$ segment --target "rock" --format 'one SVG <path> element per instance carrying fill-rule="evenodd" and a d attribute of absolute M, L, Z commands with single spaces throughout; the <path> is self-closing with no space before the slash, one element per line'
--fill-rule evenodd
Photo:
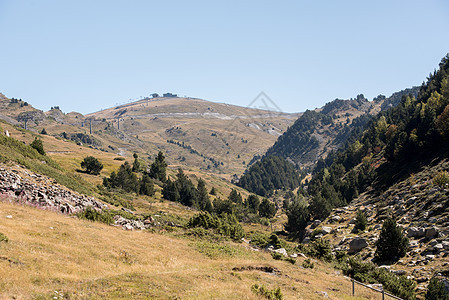
<path fill-rule="evenodd" d="M 435 237 L 438 233 L 438 228 L 434 226 L 433 227 L 427 228 L 425 231 L 425 237 L 427 238 L 431 238 Z"/>
<path fill-rule="evenodd" d="M 443 250 L 444 249 L 442 244 L 438 243 L 440 244 L 436 244 L 434 247 L 434 251 L 439 252 Z"/>
<path fill-rule="evenodd" d="M 306 244 L 310 243 L 311 239 L 310 241 L 310 237 L 305 237 L 302 242 L 302 243 Z"/>
<path fill-rule="evenodd" d="M 312 223 L 311 228 L 315 228 L 319 226 L 321 223 L 321 221 L 319 220 L 314 220 Z"/>
<path fill-rule="evenodd" d="M 333 215 L 335 216 L 332 216 L 330 220 L 333 222 L 340 222 L 341 218 L 341 217 L 337 215 Z"/>
<path fill-rule="evenodd" d="M 435 222 L 436 224 L 438 220 L 434 217 L 430 217 L 428 220 L 428 222 L 433 223 L 434 224 Z"/>
<path fill-rule="evenodd" d="M 349 243 L 349 252 L 351 253 L 355 253 L 359 251 L 368 246 L 366 239 L 358 237 L 354 239 Z"/>
<path fill-rule="evenodd" d="M 128 230 L 133 230 L 133 227 L 131 225 L 127 223 L 128 224 L 123 225 L 123 229 Z"/>
<path fill-rule="evenodd" d="M 391 270 L 391 274 L 392 273 L 396 275 L 405 275 L 406 273 L 406 271 L 404 270 Z"/>
<path fill-rule="evenodd" d="M 332 228 L 330 227 L 325 226 L 323 227 L 322 228 L 322 233 L 325 234 L 329 234 L 332 230 Z"/>
<path fill-rule="evenodd" d="M 414 204 L 417 199 L 417 198 L 418 197 L 415 196 L 411 197 L 407 202 L 406 201 L 407 205 L 411 205 Z"/>
<path fill-rule="evenodd" d="M 298 254 L 294 253 L 289 256 L 292 258 L 297 258 L 298 256 Z"/>
<path fill-rule="evenodd" d="M 135 213 L 129 209 L 122 207 L 122 209 L 121 210 L 134 215 Z"/>
<path fill-rule="evenodd" d="M 11 219 L 14 217 L 11 215 L 7 215 L 6 218 Z"/>
<path fill-rule="evenodd" d="M 442 244 L 444 250 L 449 250 L 449 241 L 443 241 Z"/>
<path fill-rule="evenodd" d="M 425 236 L 425 230 L 424 228 L 410 227 L 407 230 L 407 236 L 410 238 L 420 238 Z"/>
<path fill-rule="evenodd" d="M 424 277 L 420 277 L 416 279 L 416 281 L 417 283 L 421 283 L 429 281 L 429 279 L 430 278 L 426 277 L 422 276 Z"/>
<path fill-rule="evenodd" d="M 286 257 L 288 257 L 288 256 L 287 252 L 285 248 L 280 248 L 273 251 L 280 254 L 281 254 Z"/>

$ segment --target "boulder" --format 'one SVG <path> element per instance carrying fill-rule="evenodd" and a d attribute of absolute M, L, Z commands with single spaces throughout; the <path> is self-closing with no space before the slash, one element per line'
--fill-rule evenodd
<path fill-rule="evenodd" d="M 368 246 L 366 239 L 358 237 L 354 239 L 349 243 L 349 251 L 350 253 L 354 253 L 358 252 L 364 248 Z"/>
<path fill-rule="evenodd" d="M 311 228 L 315 228 L 319 226 L 321 223 L 321 221 L 319 220 L 314 220 L 312 223 Z"/>
<path fill-rule="evenodd" d="M 323 234 L 327 234 L 331 233 L 332 229 L 333 228 L 325 226 L 323 227 L 322 228 L 322 232 Z"/>
<path fill-rule="evenodd" d="M 410 238 L 420 238 L 425 236 L 426 232 L 424 228 L 410 227 L 409 227 L 407 231 L 407 236 Z"/>
<path fill-rule="evenodd" d="M 288 257 L 288 256 L 287 252 L 285 248 L 280 248 L 273 251 L 280 254 L 281 254 L 286 257 Z"/>
<path fill-rule="evenodd" d="M 425 231 L 425 237 L 428 238 L 432 238 L 436 236 L 437 236 L 438 232 L 438 228 L 434 226 L 433 227 L 427 228 Z"/>

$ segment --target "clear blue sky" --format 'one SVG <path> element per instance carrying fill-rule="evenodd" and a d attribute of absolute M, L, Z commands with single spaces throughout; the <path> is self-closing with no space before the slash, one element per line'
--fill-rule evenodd
<path fill-rule="evenodd" d="M 184 95 L 245 106 L 262 91 L 266 92 L 283 111 L 296 112 L 312 109 L 336 98 L 350 98 L 362 93 L 370 99 L 380 94 L 389 95 L 393 92 L 422 83 L 449 51 L 449 1 L 442 0 L 410 1 L 344 1 L 241 1 L 94 1 L 0 0 L 0 89 L 6 96 L 21 98 L 44 111 L 57 104 L 64 111 L 92 112 L 156 92 L 171 92 Z"/>

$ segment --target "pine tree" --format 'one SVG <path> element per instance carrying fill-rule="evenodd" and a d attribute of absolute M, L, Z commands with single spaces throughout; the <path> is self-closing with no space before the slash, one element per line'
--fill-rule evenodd
<path fill-rule="evenodd" d="M 260 202 L 258 195 L 252 194 L 247 198 L 246 203 L 246 205 L 250 212 L 257 214 L 259 210 Z"/>
<path fill-rule="evenodd" d="M 240 205 L 244 202 L 243 201 L 241 194 L 239 193 L 234 189 L 232 189 L 228 198 L 228 199 L 234 203 L 238 204 L 236 205 Z"/>
<path fill-rule="evenodd" d="M 264 198 L 260 204 L 259 209 L 259 213 L 260 217 L 271 218 L 275 216 L 276 212 L 276 208 L 274 203 L 270 201 L 266 198 Z"/>
<path fill-rule="evenodd" d="M 356 232 L 363 231 L 366 229 L 367 224 L 367 220 L 366 216 L 364 212 L 360 210 L 357 211 L 357 212 L 354 229 Z"/>
<path fill-rule="evenodd" d="M 204 211 L 211 212 L 212 210 L 212 205 L 206 188 L 204 180 L 200 178 L 198 181 L 197 187 L 198 203 L 199 209 Z"/>
<path fill-rule="evenodd" d="M 375 255 L 379 260 L 384 261 L 389 261 L 397 259 L 404 256 L 406 252 L 408 245 L 408 238 L 403 234 L 402 229 L 396 224 L 395 219 L 389 218 L 384 221 L 378 241 L 376 243 L 376 251 Z"/>
<path fill-rule="evenodd" d="M 140 182 L 140 189 L 139 193 L 143 195 L 152 196 L 153 196 L 155 192 L 154 189 L 154 184 L 149 175 L 145 174 L 144 174 L 141 179 Z"/>
<path fill-rule="evenodd" d="M 103 168 L 103 164 L 96 158 L 92 156 L 89 156 L 85 158 L 84 159 L 81 163 L 81 167 L 85 169 L 86 169 L 86 173 L 96 175 L 100 174 L 100 173 Z"/>
<path fill-rule="evenodd" d="M 427 289 L 428 289 L 426 294 L 425 297 L 426 300 L 449 300 L 449 294 L 445 287 L 443 283 L 439 278 L 434 276 L 430 281 L 428 286 Z"/>
<path fill-rule="evenodd" d="M 295 237 L 301 237 L 303 234 L 309 220 L 310 220 L 310 216 L 309 211 L 307 205 L 304 200 L 295 199 L 290 204 L 286 210 L 286 214 L 288 218 L 287 222 L 285 226 L 285 230 Z"/>
<path fill-rule="evenodd" d="M 166 181 L 166 173 L 167 163 L 165 162 L 165 158 L 162 152 L 160 150 L 154 162 L 151 166 L 150 171 L 150 177 L 151 177 L 157 180 L 164 182 Z"/>
<path fill-rule="evenodd" d="M 137 153 L 135 153 L 133 154 L 134 160 L 132 168 L 132 171 L 135 172 L 139 172 L 141 167 L 139 162 Z"/>
<path fill-rule="evenodd" d="M 32 143 L 29 145 L 36 150 L 37 150 L 38 153 L 42 155 L 45 155 L 45 150 L 44 152 L 43 144 L 42 140 L 36 137 Z"/>

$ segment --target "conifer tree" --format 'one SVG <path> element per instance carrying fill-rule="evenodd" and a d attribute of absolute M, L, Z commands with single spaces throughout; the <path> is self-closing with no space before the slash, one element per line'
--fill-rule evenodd
<path fill-rule="evenodd" d="M 389 261 L 401 258 L 405 255 L 408 245 L 408 238 L 403 234 L 402 230 L 396 223 L 394 219 L 389 218 L 384 221 L 378 241 L 376 243 L 376 251 L 375 255 L 379 260 L 384 261 Z"/>

